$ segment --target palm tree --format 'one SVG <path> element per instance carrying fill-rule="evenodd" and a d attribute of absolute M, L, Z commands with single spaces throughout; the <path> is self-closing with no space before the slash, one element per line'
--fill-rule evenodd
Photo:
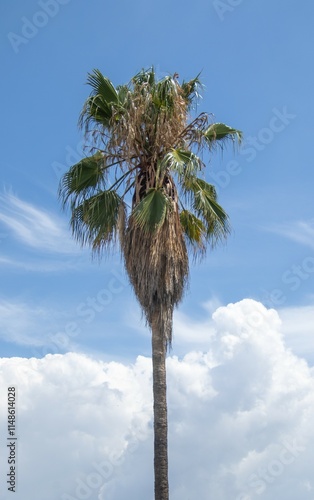
<path fill-rule="evenodd" d="M 70 168 L 61 179 L 59 193 L 63 206 L 71 206 L 71 228 L 74 235 L 83 245 L 88 245 L 98 254 L 108 250 L 118 240 L 129 279 L 152 334 L 155 500 L 169 500 L 168 473 L 166 379 L 166 355 L 172 339 L 173 310 L 182 299 L 189 273 L 189 249 L 195 254 L 205 255 L 207 242 L 212 246 L 226 238 L 230 229 L 228 216 L 218 203 L 214 186 L 206 182 L 204 175 L 205 166 L 201 154 L 206 148 L 210 152 L 226 141 L 241 142 L 241 132 L 222 123 L 212 123 L 207 113 L 202 113 L 191 119 L 190 114 L 199 95 L 200 83 L 199 76 L 189 81 L 180 83 L 177 74 L 158 79 L 152 67 L 135 75 L 128 84 L 115 87 L 98 69 L 89 74 L 87 82 L 92 91 L 84 105 L 78 122 L 85 130 L 86 141 L 90 144 L 88 156 Z"/>

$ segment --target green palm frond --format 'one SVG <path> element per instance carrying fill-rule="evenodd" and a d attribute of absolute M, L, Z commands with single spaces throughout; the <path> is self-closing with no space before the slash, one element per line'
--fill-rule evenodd
<path fill-rule="evenodd" d="M 229 126 L 222 123 L 213 123 L 205 130 L 203 134 L 204 138 L 210 148 L 217 141 L 222 141 L 229 140 L 236 141 L 241 145 L 242 137 L 242 132 Z"/>
<path fill-rule="evenodd" d="M 81 128 L 85 125 L 86 130 L 91 121 L 95 121 L 101 124 L 105 127 L 108 127 L 113 114 L 113 108 L 119 104 L 119 95 L 113 84 L 108 78 L 103 76 L 99 70 L 95 69 L 93 72 L 88 74 L 87 83 L 93 88 L 90 96 L 85 103 L 79 119 L 79 124 Z"/>
<path fill-rule="evenodd" d="M 121 106 L 124 106 L 126 102 L 128 96 L 130 92 L 128 86 L 126 85 L 119 85 L 121 86 L 117 86 L 116 88 L 118 95 L 118 100 Z"/>
<path fill-rule="evenodd" d="M 98 69 L 94 69 L 93 72 L 88 74 L 87 83 L 92 87 L 93 91 L 92 95 L 99 95 L 108 103 L 118 103 L 118 94 L 114 86 L 110 80 L 101 73 Z"/>
<path fill-rule="evenodd" d="M 72 198 L 72 202 L 76 203 L 80 199 L 86 198 L 94 189 L 99 187 L 104 184 L 104 157 L 99 151 L 96 154 L 90 157 L 83 158 L 81 161 L 74 165 L 65 173 L 60 182 L 59 187 L 59 196 L 64 207 L 70 198 Z"/>
<path fill-rule="evenodd" d="M 125 204 L 119 195 L 114 191 L 106 190 L 87 199 L 72 209 L 71 225 L 72 231 L 76 239 L 83 245 L 89 244 L 95 252 L 100 250 L 115 240 L 120 226 L 119 226 L 125 215 Z"/>
<path fill-rule="evenodd" d="M 192 175 L 196 175 L 202 168 L 204 166 L 202 160 L 195 154 L 191 151 L 177 148 L 178 149 L 172 148 L 165 156 L 162 162 L 170 168 L 168 169 L 175 171 L 179 176 L 188 177 Z"/>
<path fill-rule="evenodd" d="M 200 72 L 195 78 L 187 82 L 183 82 L 181 86 L 181 88 L 183 95 L 184 99 L 188 102 L 189 106 L 190 107 L 194 101 L 194 100 L 198 100 L 200 97 L 200 91 L 203 87 L 200 80 Z"/>
<path fill-rule="evenodd" d="M 131 82 L 132 82 L 134 86 L 141 87 L 144 85 L 148 85 L 152 88 L 155 84 L 156 80 L 154 67 L 152 67 L 147 69 L 143 69 L 132 78 Z"/>
<path fill-rule="evenodd" d="M 88 128 L 91 123 L 95 123 L 104 127 L 107 128 L 110 126 L 110 121 L 113 115 L 113 110 L 111 105 L 105 101 L 99 95 L 95 95 L 88 98 L 84 105 L 81 113 L 79 119 L 79 128 L 85 128 L 85 132 L 88 132 Z"/>
<path fill-rule="evenodd" d="M 155 105 L 159 108 L 164 110 L 167 114 L 171 114 L 177 101 L 176 100 L 178 93 L 178 85 L 174 78 L 170 77 L 171 76 L 166 76 L 155 85 L 153 95 L 153 101 Z"/>
<path fill-rule="evenodd" d="M 166 217 L 167 211 L 170 207 L 170 200 L 166 194 L 160 189 L 153 188 L 148 190 L 146 195 L 135 207 L 132 213 L 135 223 L 142 229 L 148 232 L 154 231 L 162 226 Z"/>
<path fill-rule="evenodd" d="M 224 240 L 230 232 L 230 225 L 228 216 L 221 206 L 217 203 L 217 195 L 214 186 L 208 183 L 203 179 L 193 177 L 189 179 L 185 179 L 184 185 L 185 193 L 190 199 L 193 209 L 198 217 L 200 217 L 206 228 L 206 239 L 214 245 L 217 241 Z"/>
<path fill-rule="evenodd" d="M 192 213 L 185 209 L 180 212 L 180 222 L 183 229 L 185 235 L 189 243 L 197 250 L 204 251 L 205 247 L 204 239 L 206 241 L 206 228 L 202 220 L 197 217 Z"/>

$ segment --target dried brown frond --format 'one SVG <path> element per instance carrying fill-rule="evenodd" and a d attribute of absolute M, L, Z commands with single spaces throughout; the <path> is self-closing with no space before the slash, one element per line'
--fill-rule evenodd
<path fill-rule="evenodd" d="M 137 226 L 131 217 L 122 241 L 125 266 L 137 298 L 144 312 L 148 324 L 152 328 L 153 321 L 163 336 L 165 343 L 171 345 L 172 335 L 173 309 L 181 301 L 188 277 L 188 255 L 177 210 L 171 210 L 168 214 L 164 224 L 156 231 L 151 234 Z"/>
<path fill-rule="evenodd" d="M 198 150 L 202 148 L 203 142 L 203 132 L 208 125 L 208 114 L 203 112 L 199 115 L 190 123 L 182 131 L 179 137 L 179 140 L 184 140 L 186 143 L 186 147 L 189 148 L 193 145 L 196 145 Z"/>
<path fill-rule="evenodd" d="M 107 151 L 114 157 L 124 158 L 125 162 L 128 166 L 132 166 L 137 163 L 146 164 L 156 164 L 157 160 L 177 143 L 179 138 L 186 126 L 187 114 L 187 104 L 183 96 L 179 84 L 175 85 L 177 90 L 173 93 L 171 107 L 165 107 L 158 102 L 158 95 L 154 94 L 151 90 L 145 88 L 146 83 L 141 86 L 135 88 L 125 106 L 124 112 L 121 114 L 118 109 L 114 114 L 111 121 L 111 136 L 107 144 Z"/>

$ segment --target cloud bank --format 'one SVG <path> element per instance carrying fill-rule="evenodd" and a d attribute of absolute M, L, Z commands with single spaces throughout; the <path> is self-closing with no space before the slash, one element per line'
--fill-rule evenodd
<path fill-rule="evenodd" d="M 191 351 L 180 359 L 172 354 L 168 359 L 169 453 L 171 500 L 189 500 L 213 498 L 217 500 L 249 500 L 258 499 L 313 500 L 314 429 L 312 424 L 314 415 L 314 388 L 313 371 L 302 358 L 297 357 L 286 347 L 281 331 L 281 322 L 277 313 L 252 300 L 246 299 L 238 303 L 218 308 L 212 316 L 214 327 L 209 333 L 210 341 L 208 351 Z M 14 499 L 19 500 L 124 500 L 153 499 L 151 360 L 140 355 L 132 366 L 114 362 L 106 363 L 79 353 L 48 355 L 41 359 L 10 358 L 0 360 L 0 388 L 2 400 L 6 397 L 7 387 L 14 385 L 18 388 L 18 489 Z M 0 485 L 6 500 L 13 496 L 6 488 L 7 452 L 3 446 L 0 456 Z M 0 405 L 2 447 L 6 437 L 6 405 Z"/>

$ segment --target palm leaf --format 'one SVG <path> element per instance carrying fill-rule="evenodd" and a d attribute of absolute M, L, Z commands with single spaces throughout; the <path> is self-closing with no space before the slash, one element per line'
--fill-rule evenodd
<path fill-rule="evenodd" d="M 95 252 L 96 251 L 109 244 L 114 240 L 119 229 L 119 223 L 125 209 L 125 204 L 119 195 L 114 191 L 106 190 L 85 200 L 76 207 L 72 209 L 71 228 L 76 239 L 80 241 L 83 245 L 90 244 Z"/>
<path fill-rule="evenodd" d="M 132 82 L 134 86 L 141 87 L 148 84 L 152 88 L 155 84 L 155 74 L 154 67 L 152 67 L 147 69 L 143 69 L 132 78 L 131 82 Z"/>
<path fill-rule="evenodd" d="M 180 212 L 180 221 L 185 235 L 192 246 L 195 246 L 199 249 L 204 250 L 204 234 L 206 234 L 206 229 L 204 224 L 201 220 L 188 210 L 185 209 Z"/>
<path fill-rule="evenodd" d="M 119 105 L 119 95 L 117 91 L 110 80 L 102 74 L 99 70 L 95 69 L 93 72 L 88 74 L 87 83 L 93 88 L 90 96 L 86 101 L 83 107 L 83 109 L 79 118 L 79 126 L 83 127 L 84 123 L 86 130 L 90 122 L 96 121 L 106 127 L 108 127 L 113 114 L 113 107 Z"/>
<path fill-rule="evenodd" d="M 148 191 L 146 195 L 135 207 L 132 214 L 134 218 L 135 223 L 139 225 L 143 229 L 149 231 L 154 231 L 163 225 L 166 217 L 167 211 L 170 205 L 170 201 L 168 197 L 163 193 L 164 192 L 160 189 L 153 188 Z"/>
<path fill-rule="evenodd" d="M 105 102 L 109 104 L 114 103 L 118 103 L 119 100 L 117 91 L 111 81 L 101 73 L 98 69 L 94 69 L 93 72 L 88 74 L 87 83 L 91 86 L 93 90 L 92 95 L 99 95 Z"/>
<path fill-rule="evenodd" d="M 153 96 L 153 101 L 155 105 L 159 108 L 163 109 L 167 114 L 171 114 L 174 108 L 176 102 L 176 98 L 178 94 L 178 86 L 175 80 L 172 77 L 168 76 L 158 82 L 155 86 Z"/>
<path fill-rule="evenodd" d="M 63 207 L 67 203 L 70 197 L 76 202 L 80 198 L 85 198 L 92 190 L 104 183 L 104 157 L 99 151 L 96 154 L 90 157 L 83 158 L 81 161 L 74 165 L 65 173 L 60 182 L 59 189 L 59 195 L 62 201 Z"/>
<path fill-rule="evenodd" d="M 181 176 L 188 177 L 196 174 L 196 172 L 200 171 L 203 166 L 203 163 L 199 157 L 190 150 L 177 149 L 173 148 L 172 150 L 168 152 L 164 158 L 164 162 L 170 169 L 175 171 Z"/>
<path fill-rule="evenodd" d="M 121 86 L 117 86 L 118 100 L 121 106 L 122 104 L 122 107 L 125 103 L 129 94 L 129 89 L 127 85 L 119 85 Z"/>
<path fill-rule="evenodd" d="M 189 108 L 195 99 L 199 99 L 200 95 L 199 89 L 201 89 L 202 85 L 199 78 L 200 74 L 200 72 L 195 78 L 187 82 L 182 82 L 181 88 L 183 95 L 184 99 L 188 102 Z"/>
<path fill-rule="evenodd" d="M 184 188 L 186 193 L 190 198 L 192 202 L 192 206 L 197 216 L 201 218 L 206 227 L 206 239 L 211 240 L 213 244 L 217 241 L 226 238 L 230 231 L 229 217 L 217 201 L 217 195 L 214 186 L 199 178 L 193 177 L 185 180 Z"/>
<path fill-rule="evenodd" d="M 234 141 L 236 139 L 240 145 L 242 138 L 242 132 L 229 126 L 222 123 L 214 123 L 209 126 L 203 133 L 204 138 L 210 147 L 215 141 L 224 140 L 230 140 Z"/>

